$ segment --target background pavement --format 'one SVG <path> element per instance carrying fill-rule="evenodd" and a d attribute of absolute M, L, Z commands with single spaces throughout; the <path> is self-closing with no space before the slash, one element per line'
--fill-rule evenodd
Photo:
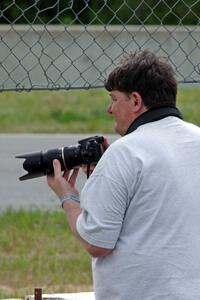
<path fill-rule="evenodd" d="M 75 135 L 69 134 L 65 135 L 61 134 L 57 135 L 35 134 L 30 135 L 24 134 L 0 134 L 0 211 L 4 210 L 10 207 L 14 209 L 34 209 L 38 208 L 43 209 L 59 209 L 59 202 L 57 198 L 47 185 L 45 176 L 25 181 L 19 181 L 18 178 L 26 173 L 22 166 L 24 160 L 15 158 L 16 155 L 58 148 L 63 146 L 76 145 L 79 140 L 88 137 L 92 136 L 92 134 L 80 135 L 82 134 Z M 77 187 L 80 192 L 86 180 L 86 176 L 80 171 L 77 182 Z M 106 135 L 110 143 L 117 139 L 118 135 Z"/>

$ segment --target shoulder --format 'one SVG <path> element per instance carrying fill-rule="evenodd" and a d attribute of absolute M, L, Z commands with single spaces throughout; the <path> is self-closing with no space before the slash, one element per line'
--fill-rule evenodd
<path fill-rule="evenodd" d="M 119 153 L 124 150 L 129 151 L 134 150 L 132 146 L 132 145 L 137 143 L 142 139 L 142 135 L 136 131 L 121 137 L 110 145 L 106 152 L 107 155 L 111 155 L 116 152 Z"/>
<path fill-rule="evenodd" d="M 200 127 L 192 123 L 184 121 L 182 121 L 183 127 L 188 129 L 189 130 L 190 130 L 195 133 L 198 134 L 200 134 Z"/>
<path fill-rule="evenodd" d="M 110 146 L 107 150 L 106 156 L 113 157 L 117 156 L 118 158 L 120 157 L 123 159 L 137 158 L 138 156 L 145 147 L 146 143 L 148 147 L 149 139 L 150 138 L 151 140 L 152 135 L 153 135 L 157 136 L 156 132 L 155 135 L 153 132 L 154 128 L 149 128 L 148 126 L 144 126 L 140 128 L 139 128 L 135 131 L 128 134 L 127 135 L 120 138 L 110 145 Z"/>
<path fill-rule="evenodd" d="M 136 145 L 138 144 L 132 134 L 120 138 L 109 146 L 98 163 L 92 175 L 99 175 L 103 176 L 107 179 L 114 180 L 119 183 L 122 182 L 126 185 L 127 180 L 139 171 L 140 171 L 142 162 L 141 158 L 142 152 L 140 151 L 142 147 Z"/>
<path fill-rule="evenodd" d="M 132 156 L 135 151 L 134 145 L 137 143 L 137 138 L 134 138 L 134 134 L 129 134 L 129 135 L 122 137 L 117 140 L 111 144 L 104 154 L 102 158 L 102 162 L 104 162 L 107 164 L 110 160 L 114 162 L 116 159 L 119 163 L 122 159 L 122 161 L 125 161 Z"/>

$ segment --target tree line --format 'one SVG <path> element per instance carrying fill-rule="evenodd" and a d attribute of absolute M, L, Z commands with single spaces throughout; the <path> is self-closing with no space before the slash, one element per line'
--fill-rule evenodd
<path fill-rule="evenodd" d="M 124 25 L 155 25 L 159 24 L 168 25 L 199 25 L 200 9 L 200 0 L 166 0 L 164 1 L 152 0 L 96 0 L 30 0 L 0 0 L 0 24 L 46 24 L 62 24 L 70 25 L 77 24 L 92 25 L 96 24 L 107 25 L 119 24 Z"/>

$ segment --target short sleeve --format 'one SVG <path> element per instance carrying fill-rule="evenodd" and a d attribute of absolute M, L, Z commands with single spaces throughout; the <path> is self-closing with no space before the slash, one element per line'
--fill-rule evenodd
<path fill-rule="evenodd" d="M 126 199 L 128 195 L 124 186 L 110 178 L 103 175 L 97 175 L 93 176 L 84 189 L 81 198 L 83 210 L 77 221 L 77 230 L 82 238 L 92 245 L 96 246 L 110 249 L 114 248 L 119 236 L 121 229 L 126 208 Z"/>

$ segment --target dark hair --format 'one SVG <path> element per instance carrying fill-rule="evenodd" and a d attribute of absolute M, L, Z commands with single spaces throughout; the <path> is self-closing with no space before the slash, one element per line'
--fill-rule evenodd
<path fill-rule="evenodd" d="M 105 83 L 105 87 L 108 91 L 117 90 L 125 93 L 138 92 L 141 96 L 143 100 L 144 105 L 148 108 L 163 106 L 176 106 L 177 82 L 175 78 L 175 74 L 173 68 L 167 63 L 158 58 L 156 55 L 148 50 L 144 50 L 143 52 L 130 54 L 124 57 L 120 64 L 110 73 L 106 82 Z"/>

